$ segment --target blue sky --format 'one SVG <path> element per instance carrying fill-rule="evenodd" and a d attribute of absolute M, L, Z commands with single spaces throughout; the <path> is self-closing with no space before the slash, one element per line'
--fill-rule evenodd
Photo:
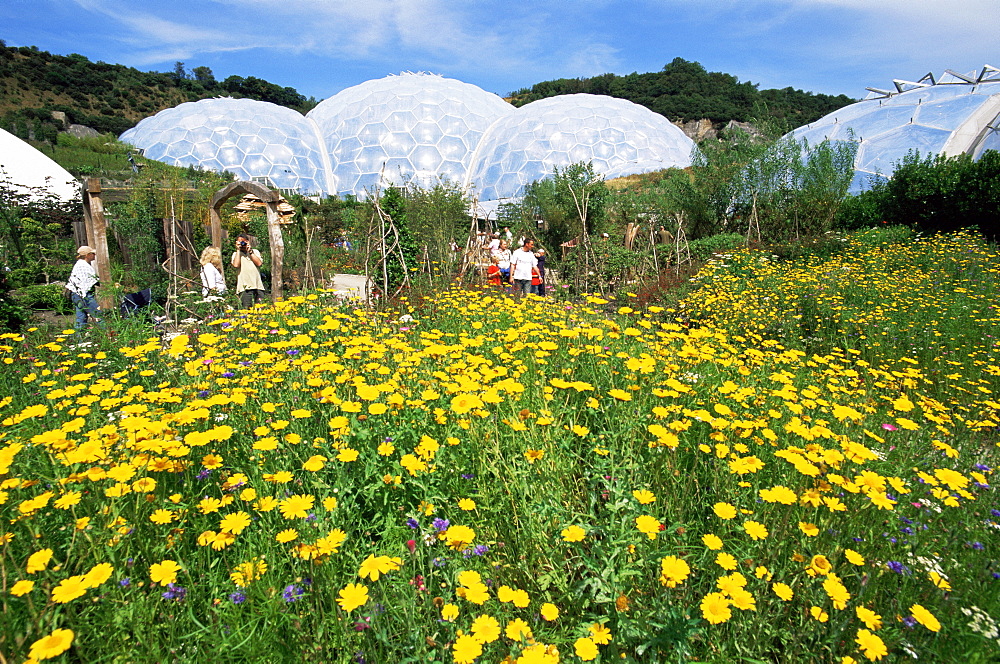
<path fill-rule="evenodd" d="M 989 64 L 1000 66 L 1000 2 L 993 0 L 636 0 L 625 2 L 602 0 L 184 0 L 3 0 L 0 4 L 0 37 L 10 45 L 33 45 L 56 54 L 79 53 L 96 60 L 161 71 L 171 71 L 176 60 L 189 67 L 209 66 L 219 80 L 229 75 L 256 76 L 321 99 L 363 81 L 402 71 L 428 71 L 469 82 L 501 95 L 552 78 L 655 71 L 677 56 L 700 62 L 711 71 L 723 71 L 766 88 L 789 86 L 811 91 L 862 97 L 866 86 L 889 87 L 893 78 L 915 79 L 930 71 L 939 74 L 947 67 L 963 73 Z"/>

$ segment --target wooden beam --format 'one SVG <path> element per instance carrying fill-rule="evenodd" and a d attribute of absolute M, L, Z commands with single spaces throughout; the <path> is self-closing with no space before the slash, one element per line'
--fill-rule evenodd
<path fill-rule="evenodd" d="M 272 262 L 271 271 L 272 278 L 271 291 L 273 301 L 278 302 L 283 297 L 283 280 L 282 276 L 283 268 L 284 246 L 279 215 L 276 202 L 267 202 L 267 218 L 269 233 L 271 257 Z"/>
<path fill-rule="evenodd" d="M 112 284 L 107 238 L 107 228 L 101 194 L 101 183 L 99 178 L 90 178 L 85 181 L 84 194 L 84 207 L 89 213 L 90 222 L 88 226 L 88 244 L 96 250 L 97 273 L 102 285 L 108 286 Z M 98 299 L 101 310 L 108 311 L 114 308 L 113 298 L 105 295 Z"/>

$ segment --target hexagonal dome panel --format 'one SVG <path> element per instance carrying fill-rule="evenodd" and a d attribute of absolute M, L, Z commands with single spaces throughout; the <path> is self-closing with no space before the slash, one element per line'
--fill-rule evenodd
<path fill-rule="evenodd" d="M 859 144 L 854 164 L 855 174 L 851 188 L 854 193 L 868 189 L 871 182 L 889 176 L 910 152 L 923 156 L 938 154 L 950 156 L 967 153 L 978 159 L 982 152 L 997 143 L 995 129 L 1000 118 L 1000 70 L 987 66 L 980 73 L 960 74 L 950 71 L 936 80 L 930 73 L 917 82 L 895 81 L 895 90 L 872 90 L 869 98 L 835 111 L 811 124 L 796 129 L 788 136 L 814 144 L 824 141 L 852 141 Z"/>
<path fill-rule="evenodd" d="M 627 100 L 598 95 L 574 94 L 543 99 L 523 106 L 513 114 L 496 122 L 481 142 L 470 174 L 469 183 L 475 186 L 482 201 L 518 196 L 524 185 L 552 174 L 553 166 L 564 167 L 580 161 L 590 161 L 596 172 L 606 177 L 611 173 L 615 177 L 675 166 L 689 167 L 695 146 L 692 140 L 664 117 Z"/>
<path fill-rule="evenodd" d="M 500 97 L 467 83 L 435 75 L 407 73 L 366 82 L 344 90 L 320 103 L 306 116 L 315 122 L 324 138 L 340 193 L 347 193 L 362 197 L 377 186 L 403 183 L 412 178 L 423 184 L 430 184 L 438 175 L 459 183 L 465 182 L 473 151 L 483 135 L 494 121 L 513 114 L 515 109 Z M 356 137 L 361 139 L 361 148 L 357 145 Z"/>
<path fill-rule="evenodd" d="M 219 98 L 184 103 L 145 119 L 121 135 L 121 140 L 143 149 L 145 157 L 179 166 L 195 166 L 211 170 L 232 172 L 240 179 L 249 179 L 255 176 L 268 176 L 276 187 L 294 189 L 304 193 L 320 193 L 329 191 L 322 158 L 313 126 L 307 119 L 295 111 L 275 104 L 246 99 Z"/>

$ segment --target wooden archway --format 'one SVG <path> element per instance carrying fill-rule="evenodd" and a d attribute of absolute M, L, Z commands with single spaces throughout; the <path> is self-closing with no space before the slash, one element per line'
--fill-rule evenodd
<path fill-rule="evenodd" d="M 272 277 L 271 292 L 272 298 L 277 302 L 283 295 L 283 282 L 282 277 L 284 246 L 279 219 L 278 206 L 281 194 L 257 183 L 246 181 L 236 181 L 221 189 L 212 196 L 210 207 L 210 217 L 212 245 L 221 249 L 222 245 L 222 229 L 220 211 L 223 204 L 232 197 L 253 194 L 266 204 L 266 213 L 270 244 L 272 265 L 270 266 Z"/>

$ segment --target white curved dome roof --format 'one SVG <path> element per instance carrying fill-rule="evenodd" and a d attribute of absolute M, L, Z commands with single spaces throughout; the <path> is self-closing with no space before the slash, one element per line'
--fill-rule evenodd
<path fill-rule="evenodd" d="M 873 90 L 869 98 L 835 111 L 812 123 L 795 130 L 788 135 L 815 146 L 823 140 L 858 142 L 854 180 L 850 189 L 855 192 L 867 189 L 872 178 L 888 177 L 911 151 L 921 155 L 940 154 L 951 156 L 966 153 L 976 158 L 988 149 L 1000 149 L 1000 70 L 987 66 L 980 74 L 961 75 L 950 72 L 938 79 L 928 75 L 917 82 L 896 81 L 895 90 Z"/>
<path fill-rule="evenodd" d="M 542 99 L 526 105 L 494 124 L 481 142 L 469 182 L 476 187 L 482 200 L 491 200 L 518 195 L 524 185 L 552 174 L 554 167 L 565 167 L 578 162 L 591 162 L 596 172 L 606 177 L 615 177 L 676 166 L 690 166 L 695 143 L 664 117 L 630 101 L 606 96 L 583 94 L 571 94 Z"/>
<path fill-rule="evenodd" d="M 304 193 L 351 194 L 362 197 L 375 187 L 414 181 L 425 186 L 444 178 L 458 184 L 478 186 L 482 201 L 519 195 L 524 184 L 551 175 L 554 167 L 589 161 L 602 176 L 613 177 L 690 164 L 694 143 L 662 116 L 629 101 L 596 95 L 568 95 L 538 101 L 516 109 L 501 98 L 473 85 L 436 75 L 408 73 L 364 82 L 323 101 L 305 117 L 292 110 L 269 103 L 243 99 L 214 99 L 185 103 L 147 118 L 121 135 L 121 139 L 143 149 L 146 157 L 181 166 L 192 165 L 218 171 L 229 170 L 243 180 L 266 176 L 276 187 L 294 189 Z"/>
<path fill-rule="evenodd" d="M 19 191 L 37 197 L 44 197 L 47 192 L 62 201 L 74 201 L 79 199 L 81 194 L 80 185 L 72 175 L 50 158 L 26 142 L 0 128 L 0 181 L 6 180 Z"/>
<path fill-rule="evenodd" d="M 498 119 L 513 113 L 515 109 L 500 97 L 467 83 L 435 75 L 406 73 L 369 81 L 347 89 L 322 102 L 306 116 L 316 123 L 325 141 L 339 189 L 359 195 L 378 184 L 401 184 L 412 177 L 424 184 L 433 183 L 439 175 L 458 183 L 464 183 L 473 153 L 485 131 Z M 384 167 L 384 180 L 379 180 Z"/>
<path fill-rule="evenodd" d="M 143 149 L 145 157 L 178 166 L 196 166 L 220 172 L 228 170 L 244 181 L 256 177 L 268 177 L 276 187 L 295 189 L 305 193 L 322 193 L 334 188 L 328 185 L 324 157 L 318 148 L 319 140 L 311 123 L 298 112 L 275 104 L 247 99 L 219 98 L 183 103 L 146 119 L 121 135 L 121 140 Z"/>

